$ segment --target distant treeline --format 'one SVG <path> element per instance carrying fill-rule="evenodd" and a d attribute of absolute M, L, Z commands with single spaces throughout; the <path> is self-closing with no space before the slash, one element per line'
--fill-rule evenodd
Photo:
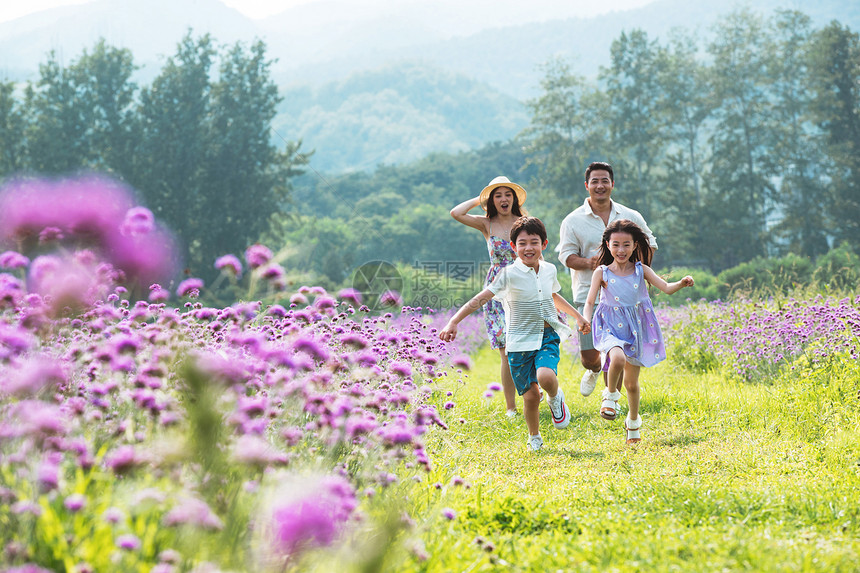
<path fill-rule="evenodd" d="M 530 126 L 517 138 L 459 154 L 438 153 L 406 165 L 382 166 L 368 174 L 298 174 L 309 157 L 293 142 L 279 152 L 269 126 L 279 99 L 262 43 L 217 51 L 209 38 L 185 38 L 152 85 L 139 89 L 128 80 L 134 68 L 130 52 L 101 45 L 64 68 L 53 57 L 41 68 L 41 79 L 26 86 L 0 85 L 0 176 L 20 172 L 61 173 L 87 168 L 112 171 L 140 190 L 144 202 L 182 238 L 193 274 L 207 271 L 218 254 L 241 252 L 247 244 L 261 239 L 281 256 L 295 278 L 335 286 L 348 282 L 354 269 L 367 261 L 381 260 L 447 275 L 449 263 L 477 264 L 487 257 L 478 233 L 451 220 L 448 209 L 474 195 L 494 176 L 503 174 L 527 186 L 528 210 L 546 221 L 554 248 L 561 219 L 584 200 L 583 169 L 591 160 L 608 160 L 616 167 L 616 200 L 641 211 L 658 235 L 657 268 L 698 267 L 714 275 L 748 261 L 795 255 L 813 262 L 839 244 L 855 250 L 860 242 L 860 36 L 838 22 L 814 30 L 807 15 L 781 10 L 766 18 L 742 9 L 722 18 L 707 37 L 695 38 L 680 30 L 661 42 L 636 29 L 621 34 L 611 45 L 611 64 L 593 81 L 580 77 L 565 60 L 547 62 L 540 96 L 529 102 Z"/>

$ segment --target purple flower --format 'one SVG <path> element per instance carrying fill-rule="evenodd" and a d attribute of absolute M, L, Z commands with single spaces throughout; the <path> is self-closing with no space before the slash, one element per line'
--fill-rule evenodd
<path fill-rule="evenodd" d="M 362 297 L 361 293 L 357 290 L 353 288 L 347 288 L 338 292 L 337 297 L 338 299 L 350 302 L 355 306 L 358 306 L 362 304 Z"/>
<path fill-rule="evenodd" d="M 444 508 L 441 512 L 443 517 L 446 519 L 450 520 L 454 520 L 455 519 L 457 514 L 456 513 L 453 509 L 449 508 Z"/>
<path fill-rule="evenodd" d="M 281 279 L 283 279 L 285 273 L 283 267 L 277 263 L 271 262 L 260 268 L 259 269 L 260 276 L 265 279 L 271 281 Z"/>
<path fill-rule="evenodd" d="M 491 383 L 487 386 L 488 390 L 493 392 L 497 392 L 502 390 L 502 386 L 500 383 L 494 382 L 495 383 Z"/>
<path fill-rule="evenodd" d="M 24 240 L 39 237 L 87 243 L 99 256 L 124 273 L 126 279 L 145 284 L 172 272 L 174 252 L 172 239 L 164 233 L 155 231 L 140 236 L 123 234 L 122 229 L 127 213 L 132 207 L 131 192 L 119 183 L 103 177 L 91 177 L 57 180 L 20 180 L 4 188 L 0 195 L 0 239 Z"/>
<path fill-rule="evenodd" d="M 108 523 L 115 524 L 119 522 L 125 518 L 125 513 L 120 509 L 115 507 L 111 507 L 106 509 L 102 515 L 102 518 Z"/>
<path fill-rule="evenodd" d="M 204 283 L 202 279 L 192 277 L 182 281 L 177 288 L 176 292 L 177 296 L 182 297 L 189 296 L 187 297 L 195 298 L 199 295 L 199 291 L 203 289 Z"/>
<path fill-rule="evenodd" d="M 260 267 L 270 261 L 273 255 L 270 249 L 260 244 L 256 244 L 247 248 L 245 252 L 245 259 L 250 268 L 254 269 Z"/>
<path fill-rule="evenodd" d="M 301 293 L 295 293 L 290 298 L 290 303 L 297 305 L 307 305 L 309 301 L 305 295 Z"/>
<path fill-rule="evenodd" d="M 122 235 L 145 235 L 153 231 L 155 227 L 155 220 L 151 211 L 144 207 L 138 206 L 130 209 L 126 212 L 125 216 L 120 228 Z"/>
<path fill-rule="evenodd" d="M 219 530 L 223 528 L 223 523 L 217 515 L 213 513 L 209 506 L 201 500 L 193 497 L 186 497 L 181 499 L 166 515 L 163 522 L 167 526 L 190 525 L 210 530 Z"/>
<path fill-rule="evenodd" d="M 4 251 L 0 256 L 0 268 L 12 269 L 25 268 L 29 265 L 30 261 L 26 256 L 14 251 Z"/>
<path fill-rule="evenodd" d="M 87 498 L 82 494 L 78 493 L 74 493 L 66 497 L 64 501 L 64 507 L 71 512 L 77 512 L 81 510 L 86 504 Z"/>
<path fill-rule="evenodd" d="M 61 363 L 54 359 L 43 355 L 36 355 L 28 358 L 22 363 L 16 365 L 9 373 L 4 376 L 5 380 L 0 380 L 0 389 L 11 395 L 22 396 L 32 396 L 49 387 L 56 389 L 60 385 L 66 383 L 66 376 L 62 368 Z M 3 337 L 0 335 L 0 343 L 4 343 Z"/>
<path fill-rule="evenodd" d="M 131 446 L 125 445 L 117 448 L 105 457 L 104 465 L 115 473 L 119 475 L 126 473 L 140 463 L 136 456 L 135 449 Z"/>
<path fill-rule="evenodd" d="M 470 357 L 466 355 L 459 355 L 452 359 L 452 365 L 466 370 L 471 370 L 472 364 Z"/>
<path fill-rule="evenodd" d="M 231 254 L 227 254 L 218 258 L 215 263 L 215 268 L 222 271 L 227 272 L 237 277 L 241 277 L 243 268 L 239 259 L 235 256 Z"/>
<path fill-rule="evenodd" d="M 117 537 L 116 542 L 117 547 L 122 549 L 131 551 L 139 549 L 141 545 L 139 538 L 131 534 L 125 534 Z"/>
<path fill-rule="evenodd" d="M 299 351 L 306 353 L 316 360 L 323 362 L 327 360 L 329 356 L 329 353 L 324 344 L 323 344 L 311 337 L 305 336 L 295 340 L 293 344 L 293 349 L 298 352 Z"/>
<path fill-rule="evenodd" d="M 278 554 L 292 556 L 306 549 L 331 545 L 357 506 L 354 488 L 346 479 L 334 475 L 308 484 L 301 494 L 281 502 L 275 502 L 272 517 L 272 541 Z"/>

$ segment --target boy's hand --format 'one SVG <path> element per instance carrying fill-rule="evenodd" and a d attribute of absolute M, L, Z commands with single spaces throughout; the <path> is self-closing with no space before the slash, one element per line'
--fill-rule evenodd
<path fill-rule="evenodd" d="M 440 331 L 439 336 L 440 339 L 447 342 L 453 341 L 456 337 L 457 333 L 457 325 L 448 323 L 442 331 Z"/>
<path fill-rule="evenodd" d="M 688 275 L 684 277 L 680 280 L 682 288 L 683 287 L 689 287 L 694 285 L 694 280 L 692 276 Z"/>
<path fill-rule="evenodd" d="M 591 330 L 590 323 L 583 319 L 578 318 L 576 319 L 578 331 L 584 334 L 588 334 Z"/>

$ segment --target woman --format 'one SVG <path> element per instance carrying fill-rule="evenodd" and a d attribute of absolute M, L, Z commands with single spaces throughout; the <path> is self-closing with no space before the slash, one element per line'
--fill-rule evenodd
<path fill-rule="evenodd" d="M 466 225 L 481 231 L 487 243 L 491 264 L 484 286 L 489 285 L 498 274 L 501 269 L 517 259 L 509 240 L 511 228 L 516 220 L 527 213 L 522 207 L 526 197 L 526 191 L 520 186 L 510 181 L 507 177 L 500 176 L 495 178 L 483 189 L 479 195 L 456 206 L 450 212 L 453 218 Z M 505 348 L 505 320 L 503 307 L 499 301 L 492 300 L 483 308 L 488 337 L 493 348 L 499 349 L 501 361 L 501 378 L 506 404 L 506 415 L 511 416 L 517 414 L 515 399 L 516 391 L 510 371 Z M 486 213 L 484 216 L 470 215 L 469 211 L 480 205 Z"/>

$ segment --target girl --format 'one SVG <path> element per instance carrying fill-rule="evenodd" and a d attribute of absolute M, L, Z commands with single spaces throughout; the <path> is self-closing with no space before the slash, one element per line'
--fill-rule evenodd
<path fill-rule="evenodd" d="M 654 366 L 665 358 L 663 339 L 648 292 L 646 281 L 670 295 L 685 287 L 691 286 L 695 283 L 690 275 L 676 282 L 667 283 L 649 267 L 651 253 L 647 237 L 641 228 L 630 220 L 620 219 L 609 224 L 603 234 L 599 254 L 599 265 L 594 272 L 584 311 L 585 320 L 591 320 L 594 313 L 593 332 L 594 346 L 605 357 L 604 370 L 608 362 L 607 387 L 604 391 L 599 415 L 613 421 L 619 413 L 620 383 L 623 374 L 623 384 L 627 390 L 629 411 L 624 425 L 627 445 L 641 441 L 639 409 L 640 394 L 638 380 L 640 367 Z M 595 313 L 594 303 L 602 286 L 600 300 Z"/>
<path fill-rule="evenodd" d="M 479 195 L 456 206 L 450 212 L 452 217 L 463 224 L 477 229 L 482 232 L 487 243 L 491 265 L 485 281 L 485 287 L 489 286 L 502 269 L 516 260 L 516 254 L 508 240 L 513 223 L 526 213 L 522 206 L 526 198 L 526 191 L 520 186 L 509 181 L 507 177 L 501 176 L 495 178 L 483 189 Z M 506 415 L 511 416 L 516 415 L 516 389 L 510 371 L 505 348 L 505 320 L 502 304 L 496 300 L 490 300 L 483 311 L 489 340 L 493 348 L 499 349 L 501 361 L 501 379 L 507 408 Z M 487 212 L 485 216 L 470 215 L 468 212 L 479 205 Z"/>

